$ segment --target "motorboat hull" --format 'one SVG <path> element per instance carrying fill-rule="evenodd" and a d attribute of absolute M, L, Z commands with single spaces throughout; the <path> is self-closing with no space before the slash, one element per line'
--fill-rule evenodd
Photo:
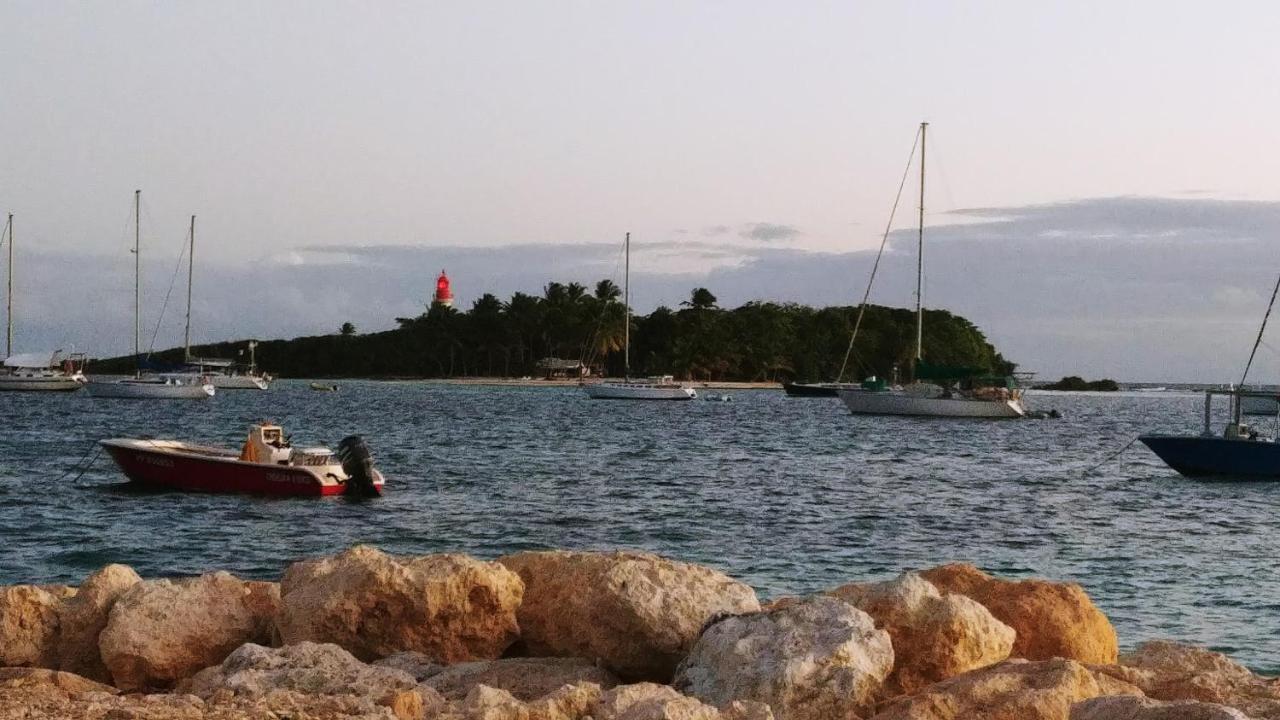
<path fill-rule="evenodd" d="M 70 376 L 62 374 L 54 375 L 44 375 L 6 374 L 0 376 L 0 391 L 28 391 L 71 392 L 77 390 L 85 384 L 83 376 Z"/>
<path fill-rule="evenodd" d="M 1173 469 L 1184 476 L 1198 478 L 1209 477 L 1280 480 L 1280 443 L 1208 436 L 1142 435 L 1138 439 Z"/>
<path fill-rule="evenodd" d="M 858 390 L 860 385 L 843 383 L 784 383 L 784 390 L 788 396 L 797 397 L 838 397 L 840 390 Z"/>
<path fill-rule="evenodd" d="M 675 385 L 647 385 L 640 383 L 605 383 L 588 384 L 583 386 L 588 396 L 593 399 L 648 400 L 682 401 L 695 399 L 698 395 L 694 389 Z"/>
<path fill-rule="evenodd" d="M 268 381 L 262 377 L 250 375 L 213 375 L 211 379 L 212 385 L 219 390 L 266 390 L 270 387 Z"/>
<path fill-rule="evenodd" d="M 840 390 L 838 395 L 852 414 L 961 418 L 1020 418 L 1026 414 L 1026 408 L 1019 398 L 1001 399 L 978 399 L 954 397 L 924 397 L 897 391 L 871 391 L 859 390 Z"/>
<path fill-rule="evenodd" d="M 88 381 L 86 388 L 90 395 L 97 398 L 134 399 L 206 399 L 216 394 L 213 384 L 203 383 L 171 384 L 159 382 L 142 382 L 126 379 L 115 381 Z"/>
<path fill-rule="evenodd" d="M 348 484 L 322 468 L 291 465 L 275 465 L 241 460 L 235 451 L 189 445 L 174 441 L 110 439 L 100 442 L 127 477 L 137 484 L 149 487 L 203 493 L 254 494 L 278 496 L 328 496 L 346 494 Z M 386 480 L 374 469 L 374 488 L 379 494 Z"/>

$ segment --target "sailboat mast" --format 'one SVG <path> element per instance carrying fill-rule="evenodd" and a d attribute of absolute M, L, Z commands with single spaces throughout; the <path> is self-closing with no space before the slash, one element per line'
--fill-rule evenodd
<path fill-rule="evenodd" d="M 9 241 L 8 254 L 7 285 L 7 298 L 6 311 L 7 323 L 6 346 L 6 357 L 12 356 L 13 331 L 13 257 L 14 251 L 13 246 L 14 242 L 13 227 L 13 214 L 9 212 L 6 226 Z"/>
<path fill-rule="evenodd" d="M 624 335 L 624 378 L 629 380 L 629 340 L 630 318 L 629 293 L 629 252 L 630 234 L 628 231 L 625 236 L 624 247 L 624 306 L 625 312 Z"/>
<path fill-rule="evenodd" d="M 191 361 L 190 345 L 191 313 L 194 257 L 194 232 L 196 216 L 192 214 L 191 219 L 189 237 L 189 262 L 187 296 L 187 301 L 186 322 L 184 334 L 184 358 L 187 363 Z"/>
<path fill-rule="evenodd" d="M 918 236 L 916 309 L 917 313 L 916 342 L 916 357 L 917 363 L 922 360 L 923 316 L 922 299 L 923 261 L 923 246 L 925 182 L 925 159 L 927 122 L 922 122 L 920 128 L 920 145 L 921 153 L 920 176 L 920 194 Z"/>
<path fill-rule="evenodd" d="M 140 190 L 135 190 L 135 246 L 134 250 L 135 260 L 135 358 L 140 357 L 140 238 Z"/>

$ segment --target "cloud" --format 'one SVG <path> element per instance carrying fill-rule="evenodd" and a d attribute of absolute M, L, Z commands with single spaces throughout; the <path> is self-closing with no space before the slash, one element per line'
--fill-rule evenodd
<path fill-rule="evenodd" d="M 1223 200 L 1121 197 L 1019 207 L 972 208 L 956 212 L 957 222 L 926 227 L 925 306 L 948 309 L 972 319 L 1008 357 L 1043 375 L 1083 374 L 1128 380 L 1222 382 L 1234 378 L 1242 366 L 1280 268 L 1280 203 Z M 194 334 L 201 340 L 284 337 L 333 332 L 346 320 L 369 332 L 394 326 L 393 318 L 422 312 L 440 268 L 448 269 L 461 308 L 487 291 L 504 298 L 516 291 L 539 293 L 550 280 L 590 283 L 605 277 L 621 278 L 621 244 L 521 244 L 491 247 L 361 246 L 281 249 L 273 262 L 263 258 L 235 266 L 207 264 L 196 268 Z M 861 298 L 875 252 L 819 253 L 775 245 L 682 238 L 632 246 L 632 299 L 640 311 L 679 303 L 694 286 L 707 286 L 729 307 L 754 299 L 852 305 Z M 124 353 L 132 347 L 132 256 L 45 255 L 34 251 L 22 259 L 15 313 L 18 352 L 74 345 L 98 355 Z M 914 304 L 915 230 L 893 233 L 871 296 L 873 302 L 904 307 Z M 144 324 L 150 336 L 174 267 L 174 258 L 144 257 Z M 157 344 L 164 348 L 181 342 L 182 293 L 175 290 Z M 1261 380 L 1280 381 L 1280 357 L 1262 356 L 1256 365 Z"/>
<path fill-rule="evenodd" d="M 702 235 L 709 237 L 714 237 L 729 234 L 733 229 L 727 225 L 714 225 L 703 228 Z"/>
<path fill-rule="evenodd" d="M 799 229 L 791 225 L 762 222 L 746 224 L 739 232 L 740 237 L 757 241 L 768 242 L 787 240 L 793 239 L 801 234 Z"/>

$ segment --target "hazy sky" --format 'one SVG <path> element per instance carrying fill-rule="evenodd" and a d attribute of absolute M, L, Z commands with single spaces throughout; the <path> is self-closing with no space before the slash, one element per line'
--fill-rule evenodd
<path fill-rule="evenodd" d="M 707 284 L 727 301 L 764 297 L 815 302 L 851 302 L 866 279 L 862 251 L 877 245 L 918 121 L 930 120 L 928 215 L 940 257 L 975 258 L 990 250 L 993 261 L 964 267 L 930 264 L 928 303 L 964 312 L 1029 370 L 1216 381 L 1243 362 L 1214 349 L 1244 344 L 1263 309 L 1277 258 L 1280 145 L 1280 6 L 1267 2 L 908 3 L 604 2 L 357 3 L 23 2 L 0 3 L 0 207 L 18 215 L 20 346 L 75 343 L 103 355 L 131 348 L 130 208 L 133 188 L 142 188 L 148 325 L 157 313 L 191 214 L 199 214 L 201 339 L 324 331 L 349 318 L 372 330 L 420 307 L 440 266 L 450 266 L 463 304 L 484 291 L 533 290 L 551 278 L 592 280 L 610 273 L 622 232 L 636 234 L 638 272 L 650 275 L 637 304 L 676 303 L 693 284 Z M 887 273 L 881 303 L 909 304 L 909 272 Z M 1254 264 L 1243 268 L 1227 244 L 1249 242 Z M 1160 367 L 1135 361 L 1134 351 L 1160 358 Z M 1010 298 L 1011 285 L 1027 288 L 1033 297 Z M 910 225 L 912 199 L 897 226 Z"/>

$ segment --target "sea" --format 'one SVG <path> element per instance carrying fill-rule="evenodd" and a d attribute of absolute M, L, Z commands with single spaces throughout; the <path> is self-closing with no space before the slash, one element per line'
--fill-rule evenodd
<path fill-rule="evenodd" d="M 1000 576 L 1051 578 L 1079 582 L 1112 620 L 1126 649 L 1146 639 L 1167 638 L 1210 646 L 1262 672 L 1280 672 L 1280 483 L 1204 482 L 1181 478 L 1134 440 L 1142 432 L 1200 432 L 1204 397 L 1188 392 L 1030 393 L 1033 408 L 1060 411 L 1061 419 L 982 421 L 851 416 L 837 399 L 787 398 L 780 390 L 708 391 L 731 400 L 662 403 L 591 401 L 576 387 L 489 387 L 420 382 L 339 381 L 339 392 L 313 392 L 305 381 L 280 381 L 268 391 L 225 391 L 208 401 L 130 401 L 57 394 L 0 393 L 0 583 L 75 583 L 105 563 L 126 563 L 146 577 L 186 576 L 222 568 L 247 578 L 276 579 L 291 562 L 368 542 L 392 553 L 466 552 L 486 559 L 529 548 L 638 549 L 716 567 L 772 597 L 814 592 L 852 581 L 889 579 L 904 571 L 964 560 Z M 108 437 L 152 436 L 239 447 L 251 422 L 280 421 L 297 445 L 330 445 L 349 434 L 364 434 L 388 483 L 384 497 L 367 501 L 222 496 L 140 491 L 130 486 L 95 442 Z"/>

